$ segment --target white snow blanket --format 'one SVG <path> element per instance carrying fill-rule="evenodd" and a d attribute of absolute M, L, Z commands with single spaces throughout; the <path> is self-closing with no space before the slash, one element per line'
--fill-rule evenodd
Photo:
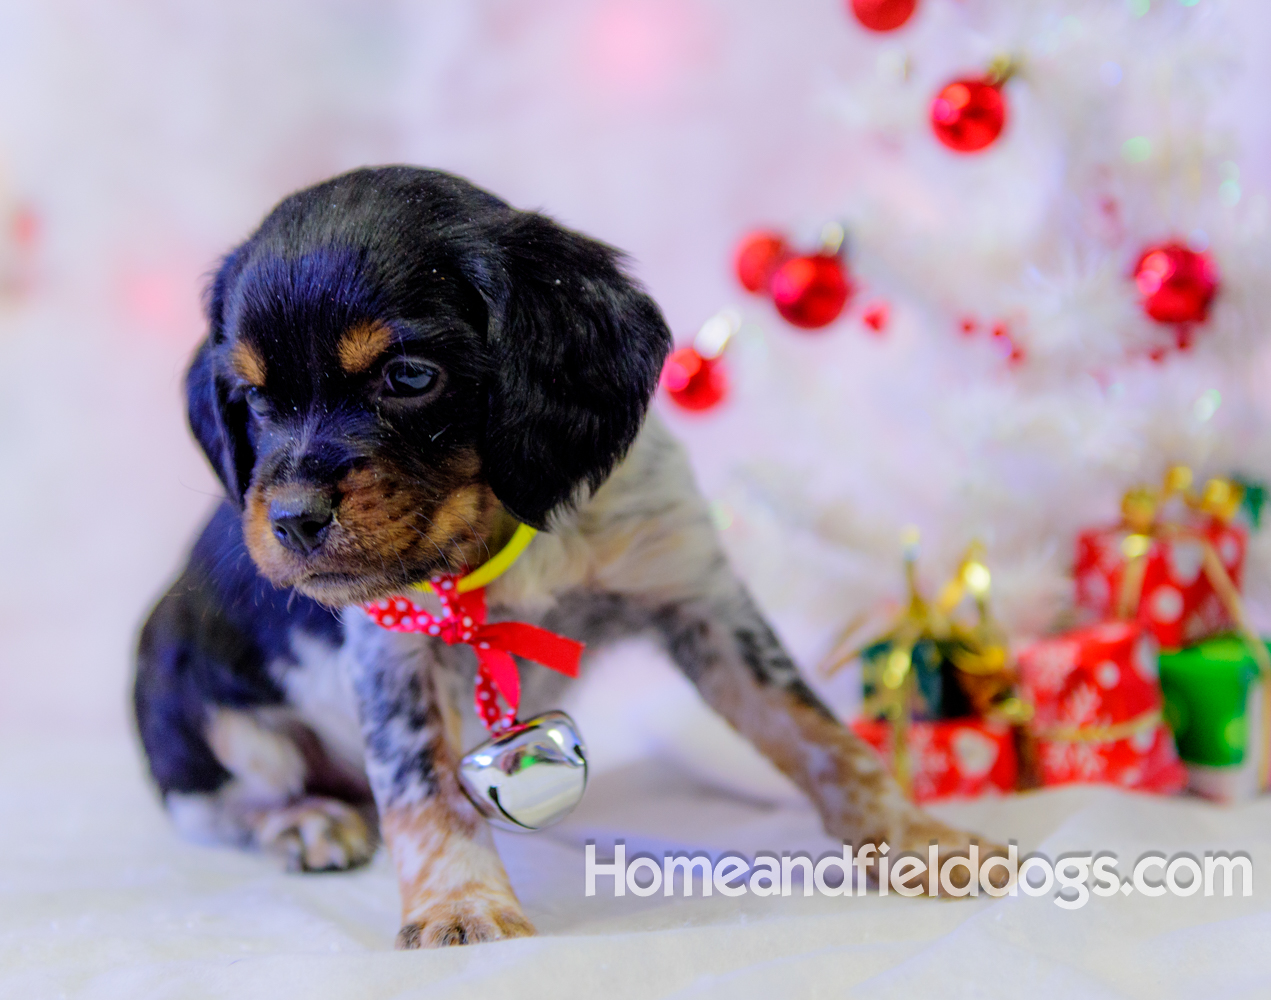
<path fill-rule="evenodd" d="M 269 856 L 185 843 L 171 829 L 144 777 L 138 750 L 124 739 L 29 739 L 0 745 L 0 781 L 5 803 L 0 839 L 0 997 L 168 998 L 587 997 L 1115 997 L 1265 996 L 1271 977 L 1271 801 L 1224 809 L 1198 800 L 1145 797 L 1100 787 L 1073 787 L 992 800 L 942 805 L 935 810 L 946 819 L 1046 856 L 1114 851 L 1126 877 L 1139 855 L 1246 851 L 1254 864 L 1254 893 L 1189 895 L 1091 897 L 1082 909 L 1064 910 L 1048 895 L 952 900 L 811 896 L 737 896 L 613 896 L 611 878 L 598 878 L 596 896 L 585 896 L 584 844 L 595 840 L 603 860 L 621 838 L 629 854 L 704 851 L 712 855 L 809 852 L 814 858 L 834 848 L 811 810 L 759 765 L 752 752 L 695 702 L 688 686 L 636 646 L 605 659 L 592 684 L 569 707 L 592 740 L 596 772 L 583 803 L 564 824 L 538 835 L 499 834 L 499 848 L 539 937 L 431 952 L 396 953 L 397 889 L 384 851 L 360 872 L 316 875 L 288 874 Z M 637 658 L 644 661 L 644 701 L 625 699 L 621 677 Z M 674 745 L 647 722 L 654 705 L 667 726 L 697 734 L 692 744 Z M 640 751 L 640 738 L 662 747 L 655 757 Z"/>

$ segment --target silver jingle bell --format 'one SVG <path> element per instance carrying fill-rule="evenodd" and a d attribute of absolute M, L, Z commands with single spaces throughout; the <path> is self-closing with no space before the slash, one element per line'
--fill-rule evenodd
<path fill-rule="evenodd" d="M 479 811 L 494 825 L 512 831 L 535 831 L 554 824 L 569 814 L 580 800 L 586 787 L 588 768 L 585 745 L 572 719 L 561 711 L 550 711 L 524 722 L 520 722 L 472 750 L 462 758 L 459 771 L 462 787 Z"/>

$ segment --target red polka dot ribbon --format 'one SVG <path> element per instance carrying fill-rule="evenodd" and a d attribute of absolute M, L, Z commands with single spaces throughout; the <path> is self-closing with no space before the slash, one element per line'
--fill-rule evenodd
<path fill-rule="evenodd" d="M 484 587 L 461 593 L 455 588 L 459 575 L 435 576 L 431 582 L 443 608 L 442 616 L 435 616 L 411 600 L 400 595 L 364 604 L 363 608 L 378 625 L 391 631 L 421 633 L 439 638 L 448 645 L 465 644 L 472 646 L 477 655 L 478 665 L 474 703 L 478 715 L 489 731 L 498 732 L 515 723 L 520 697 L 519 675 L 512 654 L 532 660 L 570 677 L 577 676 L 583 644 L 521 621 L 488 624 Z M 500 695 L 507 708 L 499 708 Z"/>

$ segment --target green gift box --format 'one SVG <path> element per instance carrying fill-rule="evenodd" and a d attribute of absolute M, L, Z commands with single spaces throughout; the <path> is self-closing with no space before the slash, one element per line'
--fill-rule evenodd
<path fill-rule="evenodd" d="M 1265 779 L 1261 772 L 1268 735 L 1263 708 L 1265 687 L 1246 641 L 1237 635 L 1223 635 L 1177 651 L 1161 651 L 1159 664 L 1166 722 L 1174 732 L 1180 757 L 1188 767 L 1190 789 L 1208 797 L 1229 801 L 1248 798 L 1262 789 Z"/>

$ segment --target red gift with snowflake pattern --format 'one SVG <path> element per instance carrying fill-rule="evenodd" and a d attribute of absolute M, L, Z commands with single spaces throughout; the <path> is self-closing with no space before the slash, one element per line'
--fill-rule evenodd
<path fill-rule="evenodd" d="M 1139 486 L 1127 491 L 1122 500 L 1122 523 L 1114 528 L 1084 532 L 1079 536 L 1074 567 L 1078 604 L 1102 616 L 1137 620 L 1149 629 L 1163 648 L 1175 650 L 1236 626 L 1248 627 L 1240 618 L 1238 597 L 1248 534 L 1232 520 L 1245 501 L 1245 487 L 1236 479 L 1210 478 L 1199 491 L 1192 491 L 1194 476 L 1190 468 L 1178 464 L 1167 471 L 1161 487 Z"/>
<path fill-rule="evenodd" d="M 1205 568 L 1206 545 L 1211 546 L 1235 587 L 1240 585 L 1248 535 L 1240 526 L 1213 519 L 1207 524 L 1168 536 L 1147 537 L 1124 527 L 1082 533 L 1078 538 L 1074 570 L 1078 604 L 1104 616 L 1113 616 L 1133 558 L 1142 560 L 1141 579 L 1131 615 L 1150 630 L 1162 647 L 1175 650 L 1236 626 Z M 1147 549 L 1136 553 L 1136 546 Z"/>
<path fill-rule="evenodd" d="M 952 720 L 912 721 L 906 729 L 912 799 L 920 803 L 939 799 L 1001 794 L 1015 790 L 1019 766 L 1013 727 L 1005 723 L 974 718 L 961 718 Z M 891 742 L 895 730 L 886 720 L 858 719 L 851 724 L 855 733 L 876 749 L 889 766 L 893 758 Z"/>
<path fill-rule="evenodd" d="M 1162 699 L 1158 676 L 1158 647 L 1152 633 L 1133 621 L 1108 621 L 1091 627 L 1040 640 L 1021 650 L 1018 657 L 1022 691 L 1034 706 L 1033 730 L 1037 737 L 1043 785 L 1083 782 L 1104 783 L 1168 794 L 1183 789 L 1187 779 L 1161 715 Z"/>

